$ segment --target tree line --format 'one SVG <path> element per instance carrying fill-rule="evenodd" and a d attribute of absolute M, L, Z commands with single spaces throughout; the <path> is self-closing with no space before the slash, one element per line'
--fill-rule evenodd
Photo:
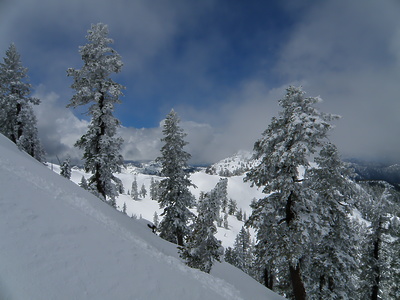
<path fill-rule="evenodd" d="M 265 197 L 252 202 L 252 212 L 244 224 L 255 229 L 256 234 L 254 243 L 250 242 L 249 232 L 243 227 L 236 240 L 234 248 L 224 249 L 215 237 L 222 207 L 226 204 L 226 181 L 221 180 L 212 191 L 202 194 L 197 204 L 189 189 L 193 184 L 187 171 L 190 154 L 184 151 L 186 134 L 179 125 L 180 119 L 173 109 L 164 120 L 161 156 L 156 160 L 161 164 L 163 179 L 158 185 L 157 199 L 163 211 L 157 229 L 160 237 L 178 245 L 181 256 L 189 266 L 210 273 L 213 264 L 223 258 L 252 276 L 269 288 L 290 299 L 400 299 L 400 293 L 400 196 L 396 188 L 384 181 L 355 182 L 355 173 L 341 159 L 338 149 L 328 138 L 332 122 L 340 117 L 320 112 L 315 106 L 322 100 L 318 97 L 307 97 L 301 87 L 290 86 L 279 103 L 281 110 L 254 144 L 254 158 L 260 162 L 246 173 L 245 180 L 262 189 Z M 121 71 L 123 64 L 120 56 L 110 45 L 113 41 L 109 38 L 107 25 L 99 23 L 91 26 L 86 37 L 89 42 L 79 50 L 83 63 L 82 69 L 68 69 L 67 75 L 73 78 L 72 88 L 76 91 L 67 107 L 87 106 L 91 120 L 87 131 L 74 145 L 83 150 L 84 169 L 92 176 L 83 185 L 102 200 L 116 208 L 115 200 L 121 190 L 122 183 L 114 174 L 121 170 L 123 158 L 120 152 L 123 140 L 115 134 L 121 122 L 113 116 L 114 105 L 119 103 L 124 87 L 111 79 L 111 75 Z M 0 68 L 0 131 L 22 149 L 40 161 L 44 160 L 44 152 L 37 137 L 36 120 L 31 106 L 39 104 L 40 100 L 29 96 L 31 87 L 25 80 L 27 69 L 22 66 L 16 47 L 12 43 Z M 197 205 L 197 216 L 189 209 Z"/>

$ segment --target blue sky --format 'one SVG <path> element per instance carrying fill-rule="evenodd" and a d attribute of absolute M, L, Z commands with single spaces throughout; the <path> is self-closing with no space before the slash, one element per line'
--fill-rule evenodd
<path fill-rule="evenodd" d="M 114 79 L 127 87 L 121 104 L 116 109 L 115 114 L 122 122 L 123 127 L 120 132 L 125 141 L 123 154 L 126 159 L 138 160 L 155 158 L 159 154 L 161 132 L 160 122 L 173 107 L 182 118 L 182 126 L 188 134 L 188 150 L 193 156 L 192 163 L 211 163 L 242 149 L 250 150 L 272 118 L 278 111 L 277 100 L 283 97 L 285 89 L 289 84 L 302 85 L 308 96 L 321 96 L 325 101 L 320 106 L 321 111 L 343 115 L 329 138 L 339 146 L 344 158 L 384 159 L 393 162 L 400 162 L 400 100 L 400 4 L 396 0 L 372 1 L 368 0 L 286 1 L 222 1 L 212 0 L 136 1 L 116 0 L 112 1 L 82 0 L 57 1 L 49 0 L 0 0 L 0 52 L 3 56 L 10 43 L 15 43 L 29 72 L 35 95 L 42 99 L 42 103 L 37 109 L 40 135 L 50 160 L 68 155 L 78 158 L 81 154 L 72 145 L 85 130 L 87 122 L 82 110 L 65 109 L 73 92 L 70 86 L 73 79 L 66 77 L 66 68 L 79 68 L 83 65 L 77 49 L 86 43 L 85 35 L 91 24 L 100 22 L 108 24 L 114 47 L 122 57 L 124 68 Z"/>

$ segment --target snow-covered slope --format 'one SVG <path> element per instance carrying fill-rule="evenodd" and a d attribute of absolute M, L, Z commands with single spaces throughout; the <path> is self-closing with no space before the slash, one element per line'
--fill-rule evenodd
<path fill-rule="evenodd" d="M 0 203 L 0 299 L 162 299 L 284 299 L 267 289 L 237 269 L 225 263 L 216 264 L 211 275 L 186 267 L 178 257 L 175 246 L 161 239 L 149 231 L 145 223 L 130 218 L 102 202 L 70 181 L 58 175 L 20 151 L 5 136 L 0 135 L 0 180 L 1 184 Z"/>
<path fill-rule="evenodd" d="M 124 187 L 125 193 L 119 195 L 116 200 L 118 208 L 121 212 L 125 202 L 127 215 L 145 219 L 151 222 L 156 211 L 159 216 L 162 212 L 157 201 L 151 200 L 149 191 L 151 179 L 158 181 L 164 179 L 158 176 L 141 173 L 143 168 L 136 167 L 129 163 L 125 168 L 123 168 L 121 173 L 115 175 L 121 179 Z M 245 212 L 247 217 L 251 214 L 250 202 L 255 198 L 258 199 L 265 196 L 260 190 L 243 181 L 244 175 L 227 177 L 228 182 L 227 187 L 228 198 L 234 200 L 237 204 L 237 208 Z M 190 178 L 192 182 L 196 187 L 191 187 L 190 190 L 197 200 L 201 192 L 205 193 L 211 191 L 222 176 L 207 174 L 203 169 L 192 174 Z M 218 227 L 216 237 L 221 240 L 224 247 L 232 247 L 236 237 L 244 223 L 243 221 L 238 221 L 236 216 L 228 215 L 228 230 L 222 227 Z M 140 196 L 140 200 L 133 200 L 127 191 L 131 190 L 132 182 L 136 179 L 139 191 L 144 184 L 147 193 L 145 197 Z M 72 170 L 71 180 L 78 184 L 81 180 L 82 176 L 89 178 L 91 174 L 87 174 L 81 169 L 74 167 Z M 49 165 L 48 167 L 59 174 L 61 168 L 57 165 Z M 255 234 L 251 228 L 250 232 L 253 238 Z M 194 214 L 197 211 L 193 210 Z"/>
<path fill-rule="evenodd" d="M 209 174 L 225 176 L 226 177 L 241 175 L 252 168 L 259 161 L 253 159 L 253 153 L 251 152 L 242 150 L 238 152 L 232 156 L 224 159 L 208 167 L 206 172 Z"/>

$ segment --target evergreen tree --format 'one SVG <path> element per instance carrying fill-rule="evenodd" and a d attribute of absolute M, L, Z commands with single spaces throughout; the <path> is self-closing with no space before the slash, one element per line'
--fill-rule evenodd
<path fill-rule="evenodd" d="M 151 179 L 150 186 L 150 198 L 153 200 L 158 200 L 159 188 L 159 182 L 152 177 Z"/>
<path fill-rule="evenodd" d="M 325 137 L 331 126 L 328 122 L 337 117 L 321 113 L 314 107 L 321 98 L 305 97 L 303 89 L 290 86 L 284 98 L 279 101 L 282 110 L 277 117 L 273 117 L 271 123 L 254 146 L 255 157 L 260 163 L 247 173 L 245 180 L 251 182 L 258 187 L 263 187 L 263 192 L 268 195 L 257 202 L 247 223 L 254 227 L 257 233 L 258 247 L 257 255 L 265 255 L 264 264 L 266 269 L 271 269 L 272 264 L 282 278 L 288 276 L 292 287 L 283 292 L 286 296 L 292 294 L 296 300 L 306 298 L 306 292 L 300 268 L 303 257 L 310 244 L 308 232 L 310 228 L 308 207 L 312 206 L 311 201 L 305 194 L 298 168 L 308 168 L 310 155 L 315 153 L 318 147 L 322 146 Z"/>
<path fill-rule="evenodd" d="M 400 251 L 400 193 L 393 186 L 386 182 L 382 181 L 366 181 L 361 183 L 370 196 L 364 198 L 358 203 L 358 207 L 362 214 L 363 218 L 368 221 L 368 226 L 365 230 L 365 238 L 363 242 L 361 254 L 361 271 L 359 291 L 362 299 L 369 299 L 373 300 L 382 299 L 399 299 L 400 295 L 400 259 L 399 255 Z"/>
<path fill-rule="evenodd" d="M 143 199 L 144 198 L 145 198 L 147 194 L 147 191 L 144 184 L 142 184 L 141 188 L 141 192 L 140 193 Z"/>
<path fill-rule="evenodd" d="M 62 164 L 60 168 L 60 175 L 68 179 L 72 178 L 71 177 L 71 170 L 70 161 L 70 157 L 67 157 L 65 161 Z"/>
<path fill-rule="evenodd" d="M 235 215 L 238 221 L 243 221 L 243 210 L 240 208 L 241 209 L 237 210 Z"/>
<path fill-rule="evenodd" d="M 132 181 L 131 194 L 132 199 L 137 200 L 139 200 L 139 196 L 137 180 L 135 176 L 133 183 Z"/>
<path fill-rule="evenodd" d="M 227 189 L 228 183 L 228 179 L 226 178 L 221 178 L 217 184 L 215 189 L 216 189 L 217 196 L 220 200 L 221 204 L 221 211 L 224 212 L 225 212 L 228 204 Z"/>
<path fill-rule="evenodd" d="M 127 207 L 125 202 L 124 202 L 122 211 L 125 215 L 126 213 Z"/>
<path fill-rule="evenodd" d="M 89 105 L 87 114 L 92 118 L 87 132 L 76 142 L 75 146 L 83 150 L 84 167 L 86 172 L 92 172 L 88 185 L 91 191 L 105 201 L 110 198 L 109 203 L 115 207 L 115 198 L 118 194 L 118 189 L 116 185 L 121 181 L 112 174 L 120 171 L 123 159 L 119 152 L 123 141 L 120 137 L 115 137 L 117 129 L 120 125 L 120 121 L 113 116 L 114 105 L 120 102 L 119 98 L 122 94 L 121 90 L 123 86 L 114 82 L 110 76 L 114 73 L 119 73 L 123 65 L 119 54 L 108 45 L 114 42 L 108 36 L 108 26 L 100 23 L 92 26 L 86 37 L 89 43 L 79 49 L 84 64 L 81 70 L 69 68 L 67 75 L 73 77 L 74 81 L 71 87 L 76 90 L 76 94 L 72 97 L 70 104 L 66 107 L 75 107 L 83 105 Z"/>
<path fill-rule="evenodd" d="M 189 232 L 188 222 L 193 216 L 188 207 L 194 206 L 194 200 L 189 190 L 189 186 L 193 186 L 185 169 L 187 169 L 187 162 L 190 158 L 190 154 L 184 151 L 183 147 L 188 143 L 183 140 L 186 135 L 179 126 L 180 121 L 173 109 L 167 116 L 163 128 L 164 138 L 161 139 L 165 143 L 161 150 L 162 156 L 156 159 L 161 164 L 162 168 L 161 172 L 165 178 L 160 183 L 160 193 L 158 201 L 160 206 L 164 210 L 162 214 L 163 218 L 159 225 L 160 237 L 177 244 L 183 246 L 185 237 Z"/>
<path fill-rule="evenodd" d="M 304 184 L 309 190 L 309 197 L 314 199 L 313 206 L 308 209 L 312 211 L 311 215 L 313 227 L 309 232 L 312 244 L 303 262 L 303 268 L 306 275 L 309 294 L 309 299 L 355 299 L 357 295 L 355 278 L 357 278 L 358 261 L 357 255 L 360 244 L 359 227 L 351 217 L 354 206 L 354 201 L 359 193 L 359 188 L 352 179 L 355 175 L 347 165 L 341 161 L 336 147 L 329 142 L 321 150 L 319 156 L 315 158 L 317 166 L 309 170 Z"/>
<path fill-rule="evenodd" d="M 37 120 L 32 105 L 37 105 L 41 102 L 39 99 L 29 96 L 31 93 L 31 85 L 27 83 L 28 79 L 27 73 L 28 69 L 23 67 L 21 61 L 20 56 L 14 44 L 11 44 L 7 51 L 4 59 L 4 63 L 0 63 L 0 132 L 14 142 L 17 146 L 39 161 L 44 161 L 44 152 L 38 137 L 37 126 Z"/>
<path fill-rule="evenodd" d="M 88 190 L 88 186 L 87 181 L 83 175 L 79 184 L 79 187 L 80 185 L 83 189 Z"/>
<path fill-rule="evenodd" d="M 251 241 L 251 237 L 248 229 L 246 230 L 242 225 L 242 227 L 235 239 L 234 247 L 233 250 L 235 254 L 236 261 L 235 261 L 234 265 L 246 273 L 251 275 L 251 271 L 253 259 L 253 250 Z"/>
<path fill-rule="evenodd" d="M 230 199 L 228 203 L 228 214 L 231 215 L 235 215 L 235 214 L 237 210 L 237 202 L 235 201 L 236 200 Z"/>
<path fill-rule="evenodd" d="M 219 204 L 215 197 L 211 197 L 207 193 L 204 198 L 199 201 L 198 208 L 198 215 L 195 222 L 193 232 L 188 236 L 186 247 L 181 249 L 181 257 L 185 259 L 188 266 L 199 269 L 207 273 L 210 273 L 214 261 L 220 261 L 220 257 L 223 253 L 223 249 L 221 245 L 221 241 L 217 240 L 214 235 L 218 231 L 214 223 L 218 215 L 217 213 Z"/>
<path fill-rule="evenodd" d="M 225 229 L 229 229 L 228 218 L 228 214 L 226 213 L 225 212 L 223 222 L 223 226 Z"/>
<path fill-rule="evenodd" d="M 121 180 L 118 180 L 114 183 L 116 184 L 116 188 L 119 194 L 123 194 L 124 192 L 124 188 L 123 184 Z"/>
<path fill-rule="evenodd" d="M 154 212 L 153 219 L 153 225 L 156 227 L 154 228 L 158 228 L 159 224 L 159 217 L 157 212 Z"/>
<path fill-rule="evenodd" d="M 234 266 L 236 266 L 238 264 L 237 261 L 236 253 L 235 253 L 233 248 L 229 247 L 228 246 L 225 250 L 224 255 L 224 260 L 228 263 Z"/>

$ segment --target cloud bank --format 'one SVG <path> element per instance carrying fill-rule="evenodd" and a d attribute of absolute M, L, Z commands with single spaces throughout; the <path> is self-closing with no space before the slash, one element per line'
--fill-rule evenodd
<path fill-rule="evenodd" d="M 42 104 L 36 108 L 39 121 L 39 132 L 50 160 L 68 155 L 78 158 L 82 155 L 72 145 L 85 132 L 88 121 L 80 110 L 65 109 L 73 92 L 70 88 L 71 78 L 66 78 L 66 69 L 70 67 L 80 68 L 82 63 L 77 48 L 86 43 L 85 34 L 91 23 L 103 22 L 109 25 L 115 48 L 122 56 L 125 65 L 122 73 L 115 76 L 117 81 L 127 86 L 122 104 L 116 108 L 116 115 L 124 125 L 119 132 L 124 139 L 123 156 L 129 160 L 151 160 L 159 155 L 161 132 L 160 122 L 173 107 L 181 118 L 188 142 L 187 151 L 192 154 L 192 162 L 199 164 L 211 163 L 230 155 L 241 149 L 250 149 L 279 110 L 277 100 L 283 97 L 288 84 L 302 85 L 308 96 L 321 96 L 324 101 L 320 106 L 321 111 L 342 115 L 330 137 L 337 145 L 345 158 L 359 158 L 400 162 L 400 103 L 398 99 L 400 92 L 400 4 L 396 0 L 374 1 L 353 0 L 303 1 L 289 1 L 269 3 L 258 7 L 254 4 L 242 5 L 233 3 L 223 7 L 216 1 L 193 1 L 175 0 L 167 3 L 161 0 L 149 1 L 107 1 L 87 0 L 83 1 L 17 0 L 0 2 L 0 52 L 4 53 L 11 42 L 15 42 L 22 56 L 23 64 L 28 67 L 36 96 L 42 99 Z"/>

